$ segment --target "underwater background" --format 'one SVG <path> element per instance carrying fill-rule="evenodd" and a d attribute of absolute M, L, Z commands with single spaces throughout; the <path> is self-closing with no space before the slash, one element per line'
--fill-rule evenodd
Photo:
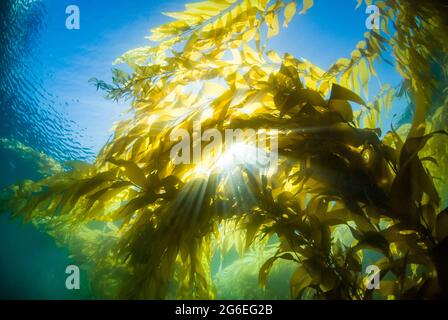
<path fill-rule="evenodd" d="M 49 161 L 45 155 L 61 163 L 70 160 L 93 161 L 100 149 L 110 137 L 112 124 L 126 116 L 127 102 L 118 103 L 104 99 L 103 94 L 88 82 L 90 78 L 111 79 L 111 62 L 129 49 L 145 45 L 149 29 L 168 21 L 160 12 L 181 10 L 184 1 L 161 1 L 143 0 L 121 1 L 99 0 L 92 1 L 78 0 L 65 1 L 57 0 L 0 0 L 0 188 L 24 179 L 37 180 L 46 174 L 40 170 L 39 161 Z M 68 250 L 58 247 L 49 236 L 38 231 L 30 224 L 25 225 L 19 220 L 9 221 L 7 215 L 0 215 L 0 299 L 93 299 L 86 274 L 81 272 L 81 290 L 68 291 L 65 287 L 65 266 L 77 263 L 69 258 Z M 272 40 L 272 46 L 279 53 L 287 52 L 306 59 L 325 69 L 339 57 L 348 56 L 366 30 L 364 8 L 355 10 L 356 1 L 317 1 L 313 10 L 290 25 L 288 29 Z M 258 289 L 258 275 L 250 260 L 240 259 L 234 254 L 227 256 L 223 264 L 214 263 L 211 268 L 217 276 L 218 298 L 264 297 Z M 406 100 L 396 98 L 392 111 L 384 115 L 382 125 L 385 132 L 392 124 L 398 126 L 411 118 Z M 271 276 L 271 297 L 288 298 L 288 276 L 280 274 Z M 66 30 L 66 6 L 74 4 L 80 8 L 81 30 Z M 383 82 L 398 86 L 400 79 L 393 66 L 383 64 L 378 69 L 379 77 Z M 236 272 L 243 272 L 244 267 L 254 278 L 239 279 L 238 286 L 242 292 L 235 292 L 230 281 Z M 372 88 L 371 92 L 378 92 L 379 85 Z"/>

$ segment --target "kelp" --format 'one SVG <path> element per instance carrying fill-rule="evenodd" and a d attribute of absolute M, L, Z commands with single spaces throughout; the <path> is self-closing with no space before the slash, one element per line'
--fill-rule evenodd
<path fill-rule="evenodd" d="M 442 147 L 446 129 L 421 126 L 428 112 L 432 87 L 429 67 L 433 53 L 447 48 L 445 17 L 437 4 L 409 0 L 376 2 L 384 14 L 383 31 L 370 30 L 349 59 L 341 59 L 326 71 L 306 60 L 268 50 L 268 40 L 276 35 L 298 14 L 305 14 L 314 1 L 211 0 L 186 5 L 186 11 L 165 14 L 174 20 L 154 29 L 149 39 L 153 45 L 129 51 L 114 62 L 127 64 L 132 73 L 114 68 L 112 84 L 92 78 L 93 83 L 111 99 L 132 99 L 131 117 L 116 124 L 113 137 L 103 148 L 93 164 L 73 163 L 72 168 L 36 182 L 27 182 L 4 189 L 8 199 L 3 205 L 13 217 L 21 216 L 49 232 L 60 243 L 69 247 L 75 259 L 90 268 L 94 291 L 98 296 L 124 299 L 216 298 L 210 266 L 211 259 L 217 252 L 223 256 L 233 248 L 241 255 L 250 247 L 263 251 L 269 241 L 275 243 L 274 253 L 258 267 L 260 287 L 265 287 L 271 271 L 279 261 L 286 260 L 295 266 L 290 281 L 290 298 L 375 299 L 374 292 L 365 287 L 363 263 L 368 252 L 376 251 L 374 263 L 381 269 L 381 287 L 375 296 L 383 298 L 435 298 L 448 296 L 448 218 L 446 210 L 441 210 L 441 198 L 428 165 L 437 163 L 439 154 L 420 156 L 422 149 Z M 278 170 L 263 170 L 255 165 L 241 164 L 225 169 L 214 164 L 209 155 L 203 155 L 202 163 L 174 165 L 169 153 L 175 143 L 169 135 L 177 129 L 192 131 L 195 121 L 201 121 L 202 129 L 278 129 Z M 384 60 L 383 52 L 391 49 L 398 70 L 405 79 L 405 89 L 414 101 L 416 110 L 410 133 L 402 136 L 393 128 L 383 136 L 378 127 L 383 107 L 390 108 L 396 90 L 386 84 L 372 102 L 367 103 L 360 95 L 376 75 L 374 62 Z"/>
<path fill-rule="evenodd" d="M 259 273 L 259 269 L 263 264 L 264 259 L 275 253 L 275 249 L 268 246 L 262 250 L 250 250 L 244 254 L 242 258 L 236 260 L 231 264 L 220 269 L 213 278 L 213 282 L 216 289 L 216 297 L 219 299 L 232 299 L 255 300 L 278 299 L 286 300 L 290 298 L 289 279 L 296 266 L 294 261 L 287 260 L 283 259 L 274 264 L 269 272 L 269 276 L 264 287 L 258 286 Z M 239 280 L 235 281 L 236 273 Z"/>
<path fill-rule="evenodd" d="M 14 153 L 19 159 L 27 161 L 32 161 L 36 165 L 38 173 L 43 176 L 51 175 L 59 172 L 63 170 L 62 166 L 54 159 L 42 152 L 37 151 L 25 145 L 14 139 L 0 138 L 0 148 Z"/>

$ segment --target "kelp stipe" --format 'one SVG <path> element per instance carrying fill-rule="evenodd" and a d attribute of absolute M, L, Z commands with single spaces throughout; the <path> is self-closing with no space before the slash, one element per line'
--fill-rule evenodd
<path fill-rule="evenodd" d="M 431 103 L 437 85 L 431 69 L 448 46 L 443 5 L 414 0 L 376 1 L 384 10 L 382 33 L 371 30 L 353 52 L 350 59 L 341 58 L 326 72 L 308 61 L 266 50 L 267 40 L 279 33 L 281 22 L 287 26 L 301 5 L 303 15 L 312 7 L 313 1 L 213 0 L 187 5 L 185 12 L 167 13 L 175 20 L 153 30 L 149 38 L 155 45 L 129 51 L 115 62 L 127 64 L 132 70 L 131 74 L 115 68 L 112 83 L 91 79 L 111 99 L 132 98 L 132 118 L 117 123 L 113 138 L 101 151 L 93 164 L 72 163 L 72 170 L 57 173 L 41 181 L 16 185 L 6 191 L 13 194 L 4 206 L 14 217 L 19 215 L 45 229 L 61 243 L 70 247 L 75 258 L 91 270 L 94 288 L 98 296 L 129 299 L 180 298 L 215 298 L 215 292 L 210 269 L 211 256 L 218 251 L 223 255 L 233 247 L 241 254 L 250 247 L 263 251 L 270 239 L 276 238 L 274 254 L 259 266 L 259 283 L 263 288 L 274 265 L 281 259 L 292 263 L 295 267 L 290 280 L 290 298 L 373 299 L 373 292 L 365 288 L 362 264 L 367 248 L 378 252 L 376 264 L 381 270 L 382 286 L 377 292 L 380 298 L 430 298 L 447 297 L 448 213 L 440 208 L 440 190 L 447 190 L 441 185 L 437 188 L 426 166 L 438 163 L 446 173 L 446 156 L 444 124 L 432 131 L 429 114 L 437 122 L 446 106 L 433 113 Z M 202 127 L 223 130 L 234 128 L 279 129 L 279 170 L 267 173 L 254 166 L 242 165 L 224 170 L 204 164 L 174 165 L 169 153 L 174 143 L 169 138 L 171 132 L 179 128 L 191 130 L 196 119 L 202 119 Z M 376 74 L 374 65 L 387 49 L 393 52 L 397 68 L 404 80 L 402 87 L 412 99 L 415 107 L 413 122 L 407 129 L 392 129 L 382 137 L 378 127 L 381 113 L 390 106 L 397 92 L 386 84 L 372 102 L 367 103 L 360 97 Z M 212 110 L 206 118 L 202 116 L 207 108 Z M 351 103 L 359 105 L 354 112 Z"/>

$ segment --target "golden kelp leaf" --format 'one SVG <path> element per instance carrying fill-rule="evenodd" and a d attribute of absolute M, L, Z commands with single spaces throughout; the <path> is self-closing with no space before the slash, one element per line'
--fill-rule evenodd
<path fill-rule="evenodd" d="M 266 8 L 266 7 L 269 2 L 269 0 L 249 0 L 250 4 L 259 10 L 263 12 Z"/>
<path fill-rule="evenodd" d="M 362 85 L 363 85 L 364 93 L 367 98 L 368 95 L 368 85 L 370 77 L 369 69 L 367 64 L 366 59 L 361 59 L 359 63 L 359 73 Z"/>
<path fill-rule="evenodd" d="M 166 12 L 162 14 L 188 24 L 190 26 L 201 23 L 203 20 L 204 22 L 204 18 L 202 15 L 193 13 L 185 12 Z"/>
<path fill-rule="evenodd" d="M 129 180 L 135 184 L 136 185 L 142 188 L 146 188 L 148 184 L 148 182 L 142 169 L 139 168 L 138 165 L 131 161 L 110 158 L 108 161 L 120 167 L 124 168 L 125 174 Z"/>
<path fill-rule="evenodd" d="M 301 294 L 303 290 L 312 284 L 312 279 L 309 275 L 307 271 L 303 266 L 299 266 L 294 272 L 290 280 L 290 290 L 291 298 L 294 299 L 299 299 L 301 298 Z"/>
<path fill-rule="evenodd" d="M 268 33 L 267 38 L 269 39 L 277 35 L 278 34 L 280 29 L 279 24 L 278 15 L 275 13 L 270 13 L 266 15 L 266 23 L 268 27 Z"/>
<path fill-rule="evenodd" d="M 283 26 L 286 28 L 296 13 L 297 5 L 296 1 L 295 0 L 288 4 L 287 4 L 284 10 L 284 22 Z"/>
<path fill-rule="evenodd" d="M 314 0 L 303 0 L 303 7 L 301 11 L 300 10 L 300 14 L 305 14 L 314 4 Z"/>
<path fill-rule="evenodd" d="M 419 137 L 409 137 L 405 142 L 402 149 L 400 156 L 400 166 L 404 166 L 409 163 L 412 158 L 416 157 L 419 152 L 423 149 L 430 139 L 431 139 L 436 135 L 443 135 L 448 136 L 448 132 L 442 130 L 438 130 L 426 135 Z"/>
<path fill-rule="evenodd" d="M 90 193 L 105 184 L 105 182 L 112 181 L 113 178 L 115 178 L 115 174 L 112 170 L 112 172 L 105 172 L 97 175 L 91 178 L 87 179 L 81 183 L 80 184 L 76 190 L 76 191 L 71 197 L 71 205 L 74 205 L 81 197 Z"/>
<path fill-rule="evenodd" d="M 206 1 L 191 3 L 185 5 L 186 11 L 193 13 L 204 15 L 208 17 L 210 17 L 214 16 L 229 7 L 229 6 L 231 2 L 223 1 L 219 1 L 213 0 L 211 1 Z"/>
<path fill-rule="evenodd" d="M 243 34 L 242 39 L 243 41 L 248 42 L 252 40 L 255 36 L 257 32 L 257 28 L 255 27 L 253 27 L 251 28 Z"/>
<path fill-rule="evenodd" d="M 111 199 L 119 192 L 124 188 L 133 185 L 129 182 L 125 181 L 119 181 L 115 182 L 109 186 L 94 193 L 86 197 L 92 202 L 92 206 L 96 201 L 107 201 Z"/>
<path fill-rule="evenodd" d="M 336 84 L 333 84 L 330 99 L 333 100 L 347 100 L 355 102 L 362 105 L 366 105 L 366 104 L 361 97 L 353 92 L 347 89 Z"/>
<path fill-rule="evenodd" d="M 298 96 L 301 100 L 306 102 L 314 106 L 326 106 L 326 102 L 323 98 L 319 92 L 313 90 L 307 89 L 299 89 L 297 92 Z"/>
<path fill-rule="evenodd" d="M 333 69 L 338 71 L 343 70 L 349 66 L 351 62 L 351 60 L 346 58 L 341 58 L 337 60 L 336 63 L 333 64 L 330 69 L 331 70 Z"/>
<path fill-rule="evenodd" d="M 274 263 L 274 262 L 279 258 L 275 256 L 270 258 L 262 265 L 262 266 L 259 271 L 259 279 L 258 279 L 260 287 L 265 288 L 266 286 L 266 280 L 269 273 Z"/>
<path fill-rule="evenodd" d="M 147 47 L 142 47 L 131 50 L 128 51 L 118 58 L 113 62 L 114 65 L 122 63 L 125 63 L 132 67 L 136 67 L 138 65 L 143 65 L 148 59 L 151 53 L 152 47 L 146 46 Z"/>
<path fill-rule="evenodd" d="M 353 119 L 353 111 L 351 105 L 345 100 L 335 99 L 331 99 L 328 103 L 328 108 L 340 114 L 341 116 L 343 121 L 348 122 L 352 121 Z"/>
<path fill-rule="evenodd" d="M 249 46 L 246 44 L 243 45 L 242 56 L 245 63 L 252 65 L 256 65 L 262 63 L 262 61 L 258 53 Z"/>
<path fill-rule="evenodd" d="M 123 218 L 129 217 L 137 211 L 148 206 L 150 204 L 154 203 L 154 202 L 158 197 L 155 193 L 151 191 L 147 191 L 146 193 L 138 197 L 134 198 L 125 205 L 121 207 L 117 210 L 118 212 L 116 217 L 119 218 L 125 217 Z"/>
<path fill-rule="evenodd" d="M 215 82 L 208 82 L 206 83 L 205 83 L 202 90 L 202 94 L 209 96 L 216 96 L 214 97 L 221 96 L 227 90 L 225 87 Z"/>
<path fill-rule="evenodd" d="M 164 40 L 170 37 L 173 37 L 179 35 L 190 28 L 189 24 L 183 21 L 174 21 L 153 29 L 151 29 L 151 36 L 148 37 L 149 40 L 157 42 Z"/>
<path fill-rule="evenodd" d="M 268 58 L 273 62 L 276 63 L 280 64 L 282 61 L 281 57 L 273 50 L 271 50 L 266 53 Z"/>

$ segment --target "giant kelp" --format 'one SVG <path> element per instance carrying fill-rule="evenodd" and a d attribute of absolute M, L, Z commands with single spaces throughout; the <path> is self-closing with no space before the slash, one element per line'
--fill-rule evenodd
<path fill-rule="evenodd" d="M 36 165 L 36 170 L 38 174 L 42 176 L 46 176 L 54 174 L 59 172 L 63 170 L 62 166 L 55 160 L 44 153 L 43 152 L 39 152 L 23 144 L 16 140 L 12 139 L 0 138 L 0 150 L 4 151 L 2 150 L 14 152 L 17 157 L 22 160 L 28 160 L 32 162 Z"/>
<path fill-rule="evenodd" d="M 368 250 L 377 251 L 375 264 L 381 268 L 382 287 L 378 292 L 382 298 L 431 298 L 447 296 L 448 212 L 440 210 L 440 194 L 426 165 L 437 163 L 438 155 L 418 156 L 427 144 L 446 134 L 442 127 L 432 131 L 425 125 L 435 87 L 431 67 L 448 45 L 443 4 L 409 0 L 376 2 L 384 14 L 382 31 L 370 30 L 349 58 L 340 59 L 326 71 L 305 60 L 267 50 L 269 39 L 279 33 L 281 24 L 286 26 L 297 13 L 304 14 L 312 7 L 313 1 L 211 0 L 186 5 L 186 11 L 166 14 L 175 20 L 152 30 L 150 38 L 154 45 L 129 51 L 115 62 L 128 64 L 132 73 L 114 68 L 112 84 L 92 79 L 112 99 L 132 98 L 131 118 L 117 123 L 112 140 L 104 146 L 93 164 L 71 163 L 70 169 L 36 182 L 28 181 L 5 190 L 4 210 L 44 228 L 60 242 L 70 247 L 75 258 L 91 270 L 94 289 L 101 296 L 120 298 L 214 298 L 215 292 L 210 269 L 211 257 L 218 252 L 223 255 L 233 247 L 240 253 L 251 246 L 262 250 L 270 239 L 276 239 L 276 252 L 259 267 L 259 283 L 264 288 L 270 271 L 279 259 L 287 260 L 297 265 L 290 279 L 290 298 L 369 299 L 374 294 L 364 285 L 362 263 Z M 175 143 L 168 138 L 175 129 L 193 130 L 193 122 L 199 120 L 203 129 L 216 128 L 222 131 L 231 128 L 278 129 L 279 169 L 267 171 L 249 163 L 223 169 L 215 165 L 205 154 L 201 164 L 174 165 L 169 153 Z M 375 75 L 375 62 L 382 61 L 385 51 L 391 51 L 404 81 L 402 87 L 414 101 L 415 117 L 406 136 L 393 129 L 383 136 L 377 128 L 383 109 L 391 105 L 395 92 L 390 86 L 384 86 L 372 102 L 366 103 L 360 96 Z"/>

